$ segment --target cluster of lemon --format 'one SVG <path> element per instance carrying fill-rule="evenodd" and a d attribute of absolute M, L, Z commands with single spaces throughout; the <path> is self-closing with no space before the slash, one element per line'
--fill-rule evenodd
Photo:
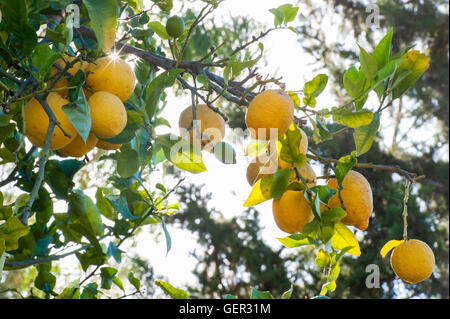
<path fill-rule="evenodd" d="M 127 123 L 127 116 L 125 107 L 123 103 L 130 97 L 134 90 L 136 83 L 136 77 L 130 65 L 125 61 L 119 58 L 109 56 L 99 58 L 93 63 L 88 63 L 84 61 L 78 61 L 67 71 L 74 76 L 80 69 L 87 74 L 86 85 L 82 87 L 89 104 L 91 120 L 91 131 L 85 142 L 72 124 L 62 107 L 70 102 L 67 100 L 68 90 L 63 88 L 69 86 L 69 81 L 65 76 L 55 84 L 54 89 L 60 89 L 49 93 L 46 101 L 54 114 L 60 126 L 55 126 L 50 142 L 50 150 L 56 150 L 63 155 L 75 157 L 82 157 L 95 147 L 107 150 L 114 150 L 120 148 L 122 144 L 114 144 L 101 140 L 115 137 L 124 129 Z M 32 144 L 39 147 L 43 147 L 46 137 L 49 122 L 49 118 L 41 104 L 33 97 L 26 105 L 24 109 L 25 129 L 26 135 Z M 65 61 L 61 59 L 55 62 L 59 67 L 51 67 L 51 77 L 66 66 Z M 67 57 L 66 61 L 72 62 L 74 57 Z M 67 133 L 63 132 L 60 127 Z"/>
<path fill-rule="evenodd" d="M 286 132 L 293 121 L 294 115 L 294 103 L 288 94 L 281 90 L 266 90 L 257 95 L 249 105 L 246 115 L 246 123 L 253 139 L 270 141 L 270 131 L 275 129 L 279 137 Z M 332 196 L 326 205 L 321 204 L 321 211 L 334 207 L 341 207 L 341 198 L 345 206 L 347 215 L 340 222 L 355 227 L 361 230 L 367 229 L 373 209 L 373 200 L 372 191 L 369 183 L 363 175 L 351 169 L 343 180 L 340 200 L 338 193 Z M 416 283 L 426 279 L 431 275 L 434 265 L 434 256 L 432 251 L 426 243 L 416 240 L 409 240 L 394 249 L 391 258 L 391 264 L 397 276 L 410 283 Z M 304 191 L 286 190 L 280 199 L 274 200 L 272 206 L 273 215 L 276 225 L 283 231 L 291 234 L 301 232 L 304 226 L 314 218 L 310 205 L 305 198 Z M 277 169 L 293 168 L 291 181 L 297 180 L 297 175 L 292 165 L 282 160 L 279 155 L 280 143 L 274 148 L 270 142 L 266 153 L 257 157 L 248 165 L 246 177 L 249 184 L 253 186 L 259 179 L 272 176 Z M 298 168 L 303 177 L 307 180 L 307 187 L 315 186 L 316 175 L 312 167 L 307 163 L 303 166 Z M 299 152 L 306 155 L 308 147 L 308 138 L 304 131 L 299 128 L 302 137 L 299 147 Z M 330 189 L 338 190 L 338 183 L 336 178 L 330 178 L 327 183 Z M 270 151 L 275 148 L 276 152 Z"/>

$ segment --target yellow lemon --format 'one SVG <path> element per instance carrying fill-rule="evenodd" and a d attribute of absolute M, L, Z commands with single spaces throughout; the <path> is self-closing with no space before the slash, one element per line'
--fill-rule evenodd
<path fill-rule="evenodd" d="M 209 144 L 212 146 L 223 139 L 225 135 L 225 122 L 221 115 L 220 115 L 207 106 L 208 105 L 200 104 L 196 106 L 196 116 L 202 136 L 201 140 L 202 144 Z M 179 127 L 181 132 L 185 129 L 191 128 L 189 132 L 190 136 L 191 143 L 195 142 L 194 141 L 194 136 L 198 136 L 193 126 L 193 115 L 192 106 L 189 106 L 181 112 L 179 119 Z"/>
<path fill-rule="evenodd" d="M 119 149 L 122 145 L 123 144 L 115 144 L 104 141 L 99 139 L 96 145 L 96 147 L 97 147 L 104 150 L 115 150 Z"/>
<path fill-rule="evenodd" d="M 345 224 L 354 226 L 361 230 L 365 230 L 368 226 L 370 216 L 373 210 L 373 200 L 372 191 L 369 183 L 363 175 L 355 171 L 350 170 L 344 179 L 342 184 L 344 189 L 341 192 L 342 197 L 346 210 L 347 215 L 341 220 Z M 331 207 L 340 207 L 341 203 L 337 192 L 329 201 L 328 205 Z M 338 188 L 337 180 L 333 178 L 328 181 L 328 187 L 337 190 Z"/>
<path fill-rule="evenodd" d="M 105 91 L 113 94 L 120 98 L 123 103 L 130 98 L 135 88 L 136 82 L 136 77 L 131 66 L 123 59 L 108 56 L 97 59 L 94 63 L 90 64 L 87 70 L 89 73 L 86 81 L 87 85 L 95 91 Z"/>
<path fill-rule="evenodd" d="M 245 119 L 247 127 L 250 131 L 252 138 L 263 140 L 269 140 L 271 136 L 271 129 L 274 130 L 272 137 L 277 138 L 286 132 L 293 120 L 294 112 L 294 103 L 288 94 L 281 90 L 267 90 L 258 94 L 251 102 L 247 110 Z"/>
<path fill-rule="evenodd" d="M 33 97 L 26 105 L 24 109 L 24 115 L 26 135 L 32 144 L 39 147 L 43 147 L 45 140 L 49 123 L 49 119 L 41 104 Z M 77 134 L 76 130 L 62 109 L 62 106 L 69 103 L 69 101 L 63 98 L 58 93 L 52 92 L 47 96 L 47 102 L 64 131 L 71 136 L 70 138 L 66 136 L 58 126 L 55 126 L 51 139 L 50 146 L 50 150 L 57 150 L 67 145 L 75 138 Z"/>
<path fill-rule="evenodd" d="M 77 135 L 75 139 L 70 143 L 66 146 L 58 150 L 61 154 L 68 156 L 77 157 L 81 157 L 88 153 L 90 151 L 96 146 L 98 139 L 93 133 L 90 133 L 85 143 L 80 135 Z"/>
<path fill-rule="evenodd" d="M 277 169 L 275 161 L 271 161 L 269 157 L 265 155 L 261 155 L 256 158 L 248 165 L 246 173 L 246 177 L 248 182 L 250 186 L 253 186 L 259 179 L 267 177 L 273 176 Z"/>
<path fill-rule="evenodd" d="M 435 263 L 435 259 L 434 254 L 430 247 L 425 242 L 415 239 L 409 239 L 395 248 L 391 255 L 391 265 L 396 275 L 407 283 L 416 284 L 430 277 L 433 271 Z"/>
<path fill-rule="evenodd" d="M 90 109 L 92 123 L 92 127 L 91 129 L 98 138 L 111 138 L 117 136 L 125 127 L 127 123 L 127 114 L 123 103 L 118 97 L 110 93 L 103 91 L 98 91 L 91 96 L 88 102 Z"/>
<path fill-rule="evenodd" d="M 297 191 L 287 190 L 279 200 L 273 200 L 273 213 L 274 219 L 278 227 L 283 231 L 291 234 L 300 232 L 306 224 L 312 221 L 314 217 L 310 206 L 304 196 L 304 191 Z"/>

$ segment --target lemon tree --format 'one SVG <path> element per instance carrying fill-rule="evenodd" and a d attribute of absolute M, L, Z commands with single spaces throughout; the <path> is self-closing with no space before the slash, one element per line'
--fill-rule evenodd
<path fill-rule="evenodd" d="M 209 47 L 199 56 L 193 55 L 193 35 L 223 1 L 219 0 L 198 1 L 202 6 L 198 13 L 189 12 L 184 18 L 173 16 L 163 25 L 162 21 L 172 13 L 173 1 L 151 1 L 153 14 L 144 9 L 142 1 L 44 1 L 6 0 L 0 2 L 2 17 L 0 24 L 0 152 L 1 164 L 11 167 L 0 185 L 12 187 L 18 192 L 13 202 L 0 201 L 0 273 L 32 267 L 36 270 L 32 295 L 38 298 L 96 298 L 115 287 L 127 295 L 140 292 L 141 284 L 131 271 L 126 278 L 135 291 L 125 291 L 117 266 L 127 252 L 121 250 L 122 244 L 149 225 L 157 226 L 163 235 L 168 253 L 174 244 L 166 224 L 181 207 L 170 196 L 184 180 L 168 185 L 162 180 L 151 187 L 149 176 L 163 165 L 193 174 L 209 174 L 203 159 L 204 152 L 212 152 L 224 168 L 237 163 L 235 147 L 226 141 L 227 118 L 223 111 L 224 101 L 245 109 L 244 121 L 254 141 L 247 148 L 247 156 L 258 159 L 247 167 L 247 181 L 253 187 L 243 206 L 250 207 L 272 199 L 274 223 L 290 236 L 278 239 L 287 248 L 310 246 L 315 254 L 315 263 L 323 272 L 322 298 L 338 284 L 341 259 L 346 253 L 358 257 L 362 253 L 352 227 L 367 229 L 374 210 L 370 184 L 357 170 L 361 168 L 380 169 L 398 173 L 410 183 L 420 180 L 416 175 L 395 166 L 359 162 L 359 158 L 369 151 L 380 125 L 381 113 L 417 82 L 428 67 L 427 55 L 408 48 L 392 53 L 392 28 L 372 51 L 360 47 L 358 64 L 347 69 L 343 75 L 342 90 L 348 102 L 339 106 L 320 108 L 321 96 L 329 81 L 326 74 L 317 74 L 301 88 L 288 89 L 278 78 L 261 76 L 254 69 L 264 54 L 263 38 L 271 32 L 298 32 L 291 25 L 300 9 L 289 3 L 270 10 L 274 17 L 274 26 L 233 47 L 224 55 L 220 49 L 225 43 Z M 399 277 L 412 283 L 428 278 L 434 262 L 428 246 L 406 238 L 405 242 L 396 247 L 391 258 L 392 266 Z M 160 134 L 156 128 L 171 125 L 162 115 L 166 106 L 167 90 L 178 89 L 188 94 L 192 102 L 180 113 L 179 128 L 190 132 L 184 136 L 172 133 Z M 320 156 L 308 142 L 310 138 L 317 144 L 330 139 L 346 130 L 353 130 L 354 151 L 337 159 Z M 82 278 L 62 289 L 56 285 L 55 263 L 69 256 L 75 256 L 83 273 Z M 92 160 L 98 164 L 108 187 L 96 187 L 95 196 L 75 180 Z M 173 298 L 188 298 L 189 294 L 163 281 L 154 283 Z M 313 161 L 321 162 L 329 169 L 326 175 L 320 177 L 311 165 Z M 65 13 L 67 4 L 82 5 L 79 17 Z M 252 289 L 252 298 L 274 298 L 269 292 Z M 314 129 L 311 138 L 301 127 L 309 122 Z M 342 125 L 341 131 L 330 131 L 327 125 L 331 122 Z M 378 98 L 376 106 L 366 101 L 372 91 Z M 64 209 L 56 209 L 56 201 L 65 202 Z M 271 172 L 260 171 L 274 161 Z M 280 296 L 289 299 L 293 287 Z M 79 18 L 80 26 L 74 29 L 73 18 Z M 320 179 L 327 180 L 327 186 L 316 183 Z M 424 267 L 408 267 L 414 261 Z M 406 209 L 403 214 L 406 228 Z"/>

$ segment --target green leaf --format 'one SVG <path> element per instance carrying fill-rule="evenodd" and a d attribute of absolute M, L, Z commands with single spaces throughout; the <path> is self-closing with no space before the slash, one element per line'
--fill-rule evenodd
<path fill-rule="evenodd" d="M 340 207 L 332 207 L 328 210 L 322 211 L 322 215 L 321 213 L 323 224 L 326 225 L 333 225 L 338 222 L 347 215 L 345 211 Z"/>
<path fill-rule="evenodd" d="M 259 291 L 254 288 L 252 288 L 251 295 L 250 299 L 275 299 L 269 291 Z"/>
<path fill-rule="evenodd" d="M 299 7 L 295 7 L 291 4 L 285 4 L 278 7 L 282 12 L 283 16 L 283 22 L 286 24 L 293 21 L 296 17 L 299 9 Z"/>
<path fill-rule="evenodd" d="M 153 22 L 149 22 L 148 25 L 159 37 L 165 40 L 168 40 L 172 38 L 171 36 L 167 34 L 166 29 L 166 27 L 158 21 L 151 21 Z"/>
<path fill-rule="evenodd" d="M 325 267 L 329 265 L 331 260 L 329 254 L 329 253 L 322 249 L 320 249 L 317 254 L 315 261 L 315 264 L 320 267 Z"/>
<path fill-rule="evenodd" d="M 318 194 L 320 201 L 324 203 L 328 203 L 330 198 L 335 194 L 337 193 L 337 190 L 331 189 L 327 186 L 321 185 L 318 185 L 311 187 L 310 190 Z"/>
<path fill-rule="evenodd" d="M 295 7 L 294 8 L 292 4 L 286 4 L 282 5 L 277 8 L 273 8 L 269 10 L 273 15 L 274 13 L 274 26 L 277 27 L 282 24 L 286 24 L 294 20 L 297 15 L 299 8 L 300 7 Z"/>
<path fill-rule="evenodd" d="M 18 42 L 19 46 L 23 49 L 23 55 L 28 56 L 33 50 L 37 44 L 37 37 L 35 29 L 30 25 L 28 18 L 28 12 L 26 0 L 7 0 L 5 4 L 2 9 L 2 14 L 7 26 L 9 32 L 13 33 L 18 38 Z"/>
<path fill-rule="evenodd" d="M 139 169 L 139 157 L 138 153 L 134 150 L 133 149 L 129 149 L 119 153 L 116 158 L 117 162 L 117 171 L 119 175 L 123 178 L 128 178 L 134 175 Z"/>
<path fill-rule="evenodd" d="M 114 208 L 118 211 L 121 216 L 127 220 L 133 221 L 140 217 L 136 216 L 131 213 L 128 206 L 127 198 L 123 195 L 121 194 L 120 196 L 112 195 L 107 195 L 106 198 L 110 201 Z"/>
<path fill-rule="evenodd" d="M 114 46 L 116 34 L 117 20 L 117 14 L 119 10 L 119 6 L 117 0 L 84 0 L 83 2 L 86 7 L 97 39 L 100 47 L 104 52 L 109 52 Z"/>
<path fill-rule="evenodd" d="M 94 282 L 85 286 L 82 293 L 80 297 L 80 299 L 97 299 L 98 295 L 98 284 Z"/>
<path fill-rule="evenodd" d="M 53 289 L 55 285 L 56 281 L 56 277 L 48 271 L 40 271 L 37 277 L 35 278 L 34 283 L 35 287 L 43 291 L 47 292 L 51 292 Z"/>
<path fill-rule="evenodd" d="M 287 131 L 283 135 L 279 137 L 279 142 L 281 143 L 280 152 L 280 158 L 285 161 L 295 166 L 301 167 L 306 164 L 306 156 L 300 153 L 299 147 L 301 142 L 302 136 L 299 129 L 295 124 L 296 123 L 291 123 Z"/>
<path fill-rule="evenodd" d="M 369 54 L 360 46 L 359 45 L 360 50 L 359 61 L 360 59 L 361 68 L 365 76 L 369 81 L 373 80 L 375 76 L 378 69 L 377 64 L 377 62 L 374 57 Z"/>
<path fill-rule="evenodd" d="M 162 73 L 152 80 L 147 90 L 152 93 L 150 95 L 146 101 L 146 111 L 149 119 L 152 120 L 157 110 L 159 101 L 162 94 L 165 88 L 173 86 L 178 75 L 179 75 L 185 70 L 181 69 L 171 69 Z"/>
<path fill-rule="evenodd" d="M 242 206 L 247 207 L 251 207 L 268 200 L 271 198 L 270 193 L 271 188 L 273 180 L 273 177 L 266 177 L 258 180 L 254 185 L 247 199 Z"/>
<path fill-rule="evenodd" d="M 283 22 L 283 12 L 278 8 L 273 8 L 269 10 L 274 16 L 274 26 L 277 27 Z"/>
<path fill-rule="evenodd" d="M 335 224 L 335 231 L 334 235 L 331 239 L 331 244 L 334 249 L 341 250 L 348 247 L 353 247 L 347 252 L 350 254 L 356 256 L 360 256 L 361 254 L 358 241 L 351 230 L 347 226 L 339 222 Z"/>
<path fill-rule="evenodd" d="M 141 284 L 139 279 L 135 277 L 133 272 L 130 272 L 128 275 L 128 279 L 131 284 L 137 289 L 135 290 L 140 290 L 140 288 Z"/>
<path fill-rule="evenodd" d="M 83 253 L 76 253 L 76 257 L 77 257 L 82 267 L 83 271 L 85 271 L 86 272 L 89 266 L 94 265 L 99 266 L 103 264 L 106 260 L 106 256 L 103 252 L 99 250 L 99 247 L 91 246 Z"/>
<path fill-rule="evenodd" d="M 70 103 L 63 106 L 62 109 L 85 143 L 88 137 L 91 130 L 91 122 L 90 109 L 85 95 L 82 86 L 85 81 L 85 75 L 83 71 L 80 70 L 71 78 L 69 86 L 77 86 L 77 88 L 69 90 Z"/>
<path fill-rule="evenodd" d="M 159 216 L 157 216 L 157 218 L 160 222 L 162 226 L 164 233 L 166 241 L 166 255 L 168 254 L 171 248 L 172 243 L 170 235 L 168 231 L 165 223 L 163 219 Z"/>
<path fill-rule="evenodd" d="M 113 257 L 116 262 L 120 264 L 122 259 L 122 255 L 123 251 L 118 248 L 113 242 L 110 242 L 107 249 L 107 256 L 109 257 Z"/>
<path fill-rule="evenodd" d="M 187 292 L 181 289 L 178 289 L 174 287 L 168 283 L 164 281 L 158 280 L 159 281 L 155 281 L 155 284 L 163 289 L 165 293 L 166 293 L 175 299 L 189 299 L 189 296 Z"/>
<path fill-rule="evenodd" d="M 334 121 L 349 127 L 354 128 L 367 125 L 371 123 L 374 115 L 371 111 L 367 110 L 361 110 L 352 112 L 343 107 L 339 109 L 335 109 L 331 112 Z"/>
<path fill-rule="evenodd" d="M 391 54 L 392 48 L 392 46 L 393 28 L 391 27 L 388 32 L 382 39 L 375 48 L 374 51 L 372 55 L 376 61 L 377 63 L 378 70 L 379 70 L 384 67 L 389 60 Z"/>
<path fill-rule="evenodd" d="M 18 215 L 20 210 L 24 207 L 25 207 L 29 200 L 30 196 L 30 195 L 25 193 L 18 196 L 15 201 L 13 208 L 13 215 Z"/>
<path fill-rule="evenodd" d="M 317 117 L 316 120 L 310 118 L 311 123 L 313 126 L 313 139 L 316 144 L 318 144 L 324 141 L 333 139 L 333 135 L 332 134 L 325 125 L 319 117 Z"/>
<path fill-rule="evenodd" d="M 312 98 L 317 98 L 323 91 L 327 85 L 328 79 L 327 75 L 323 74 L 318 74 L 314 79 L 310 81 L 305 83 L 304 88 L 304 94 L 305 96 L 304 101 L 306 106 L 310 106 L 313 107 L 316 105 L 310 102 L 314 100 L 316 100 Z"/>
<path fill-rule="evenodd" d="M 360 156 L 364 154 L 369 151 L 372 145 L 374 137 L 375 137 L 380 125 L 380 114 L 376 113 L 374 116 L 371 123 L 369 125 L 357 127 L 354 131 L 353 136 L 356 148 L 356 156 Z"/>
<path fill-rule="evenodd" d="M 263 47 L 261 43 L 260 48 L 260 55 L 254 59 L 241 62 L 235 59 L 231 60 L 230 63 L 233 77 L 237 77 L 244 69 L 251 68 L 262 58 L 263 52 Z"/>
<path fill-rule="evenodd" d="M 234 295 L 228 294 L 227 294 L 222 298 L 225 299 L 238 299 L 238 297 Z"/>
<path fill-rule="evenodd" d="M 170 11 L 173 7 L 173 0 L 151 0 L 163 11 L 170 12 Z"/>
<path fill-rule="evenodd" d="M 121 280 L 118 276 L 114 276 L 113 281 L 113 283 L 123 291 L 125 291 L 124 286 L 123 288 L 123 284 Z"/>
<path fill-rule="evenodd" d="M 103 235 L 104 227 L 103 223 L 102 222 L 100 211 L 90 198 L 91 197 L 85 196 L 87 206 L 86 213 L 89 223 L 93 231 L 94 235 L 99 236 Z"/>
<path fill-rule="evenodd" d="M 158 136 L 155 143 L 161 146 L 167 159 L 173 164 L 179 168 L 187 171 L 193 173 L 198 173 L 206 171 L 206 168 L 203 162 L 202 156 L 200 151 L 196 148 L 188 141 L 178 136 L 171 134 L 166 135 Z"/>
<path fill-rule="evenodd" d="M 19 248 L 18 240 L 22 237 L 28 234 L 30 230 L 30 226 L 24 226 L 16 216 L 10 216 L 0 227 L 0 240 L 3 239 L 5 243 L 6 251 L 15 250 Z"/>
<path fill-rule="evenodd" d="M 292 170 L 293 169 L 283 169 L 276 172 L 275 172 L 272 183 L 270 191 L 270 196 L 274 199 L 280 199 L 284 193 L 288 185 L 291 178 Z"/>
<path fill-rule="evenodd" d="M 213 151 L 216 158 L 220 161 L 225 164 L 236 164 L 236 153 L 233 147 L 229 144 L 225 142 L 221 141 L 214 145 Z"/>
<path fill-rule="evenodd" d="M 283 238 L 277 238 L 285 247 L 290 248 L 298 247 L 308 245 L 312 245 L 311 239 L 307 236 L 302 233 L 298 233 L 300 234 L 293 234 Z"/>
<path fill-rule="evenodd" d="M 350 155 L 344 156 L 340 158 L 336 166 L 336 177 L 338 184 L 338 185 L 342 185 L 342 183 L 346 175 L 357 162 L 357 161 L 356 157 L 352 154 Z"/>
<path fill-rule="evenodd" d="M 40 81 L 45 81 L 50 73 L 51 67 L 56 60 L 61 56 L 59 54 L 51 49 L 48 44 L 39 44 L 35 49 L 31 57 L 32 62 L 34 67 L 38 70 L 37 75 L 37 79 Z"/>
<path fill-rule="evenodd" d="M 98 188 L 95 195 L 96 199 L 96 205 L 98 208 L 101 214 L 110 220 L 114 221 L 117 217 L 117 213 L 111 203 L 104 197 L 103 192 L 104 188 Z"/>
<path fill-rule="evenodd" d="M 111 289 L 111 284 L 112 286 L 113 279 L 118 271 L 118 270 L 112 267 L 103 267 L 100 269 L 101 275 L 101 288 L 106 289 Z"/>
<path fill-rule="evenodd" d="M 293 289 L 293 285 L 291 285 L 290 289 L 282 294 L 281 299 L 290 299 L 292 295 Z"/>
<path fill-rule="evenodd" d="M 343 83 L 345 88 L 347 92 L 350 97 L 355 98 L 359 96 L 362 92 L 364 88 L 364 83 L 365 79 L 364 74 L 353 66 L 352 65 L 344 74 Z"/>
<path fill-rule="evenodd" d="M 405 241 L 403 240 L 390 240 L 383 246 L 380 252 L 380 255 L 384 258 L 391 250 L 400 245 Z"/>

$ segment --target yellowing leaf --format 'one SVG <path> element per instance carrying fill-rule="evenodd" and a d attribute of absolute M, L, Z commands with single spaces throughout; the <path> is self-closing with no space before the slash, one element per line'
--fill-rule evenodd
<path fill-rule="evenodd" d="M 331 240 L 331 244 L 333 248 L 341 250 L 347 247 L 353 247 L 347 251 L 350 255 L 359 256 L 361 255 L 359 244 L 356 238 L 351 230 L 344 224 L 339 222 L 335 224 L 335 232 Z"/>
<path fill-rule="evenodd" d="M 267 142 L 255 141 L 248 144 L 248 145 L 245 152 L 245 156 L 247 156 L 256 157 L 265 153 L 267 148 Z"/>
<path fill-rule="evenodd" d="M 404 240 L 391 240 L 385 244 L 382 248 L 380 252 L 381 256 L 384 258 L 389 252 L 390 251 L 394 248 L 398 246 L 404 242 Z"/>
<path fill-rule="evenodd" d="M 30 230 L 30 226 L 24 226 L 17 217 L 11 215 L 0 227 L 0 239 L 4 239 L 5 250 L 8 251 L 15 250 L 19 248 L 18 240 L 22 237 L 28 234 Z"/>
<path fill-rule="evenodd" d="M 247 207 L 249 207 L 254 206 L 267 200 L 271 198 L 270 195 L 270 191 L 273 180 L 273 177 L 267 177 L 259 180 L 255 183 L 249 196 L 242 206 Z"/>
<path fill-rule="evenodd" d="M 104 52 L 110 52 L 113 47 L 115 42 L 117 21 L 118 3 L 116 0 L 84 0 L 83 2 L 87 8 L 90 19 L 96 36 L 98 40 L 100 46 Z"/>

